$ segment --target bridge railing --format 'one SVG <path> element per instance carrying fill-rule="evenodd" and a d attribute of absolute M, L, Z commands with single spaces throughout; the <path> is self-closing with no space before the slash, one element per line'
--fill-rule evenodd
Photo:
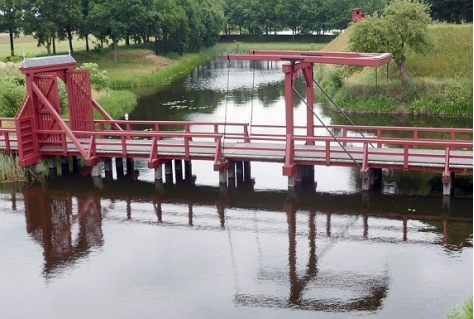
<path fill-rule="evenodd" d="M 87 152 L 86 162 L 90 162 L 97 158 L 99 148 L 103 157 L 105 153 L 108 157 L 127 157 L 132 149 L 135 157 L 147 158 L 151 166 L 158 164 L 158 151 L 161 151 L 160 159 L 165 159 L 168 157 L 172 159 L 176 158 L 177 154 L 184 154 L 183 158 L 187 161 L 190 157 L 192 147 L 194 151 L 201 149 L 202 158 L 214 160 L 215 164 L 221 164 L 222 148 L 222 134 L 206 133 L 194 133 L 166 131 L 159 132 L 137 131 L 124 131 L 108 130 L 106 131 L 72 131 L 77 136 L 83 136 L 78 140 Z M 63 134 L 61 140 L 65 144 L 63 148 L 57 148 L 58 155 L 61 155 L 65 149 L 70 148 L 69 152 L 75 152 L 73 145 L 67 144 L 67 136 Z M 37 141 L 44 146 L 43 150 L 54 152 L 54 148 L 48 148 L 49 141 L 45 140 Z M 191 144 L 194 138 L 207 140 L 207 143 L 195 143 Z M 39 135 L 44 134 L 44 131 L 37 131 Z M 164 152 L 169 155 L 163 155 Z"/>
<path fill-rule="evenodd" d="M 5 153 L 10 153 L 13 151 L 12 148 L 12 143 L 16 142 L 16 133 L 15 122 L 14 118 L 10 118 L 0 117 L 0 143 L 1 143 L 5 144 L 3 148 Z"/>
<path fill-rule="evenodd" d="M 248 129 L 249 123 L 227 122 L 192 121 L 152 121 L 118 120 L 111 121 L 105 120 L 96 120 L 94 122 L 97 129 L 101 131 L 106 131 L 109 126 L 116 124 L 123 128 L 123 130 L 131 133 L 127 134 L 132 138 L 135 138 L 137 132 L 146 131 L 152 132 L 173 131 L 188 133 L 194 133 L 225 134 L 225 139 L 240 139 L 247 141 L 249 136 Z"/>

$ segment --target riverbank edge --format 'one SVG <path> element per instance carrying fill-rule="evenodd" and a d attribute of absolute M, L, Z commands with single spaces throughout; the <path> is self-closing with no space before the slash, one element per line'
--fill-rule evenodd
<path fill-rule="evenodd" d="M 374 114 L 459 117 L 473 118 L 472 99 L 472 79 L 457 79 L 435 80 L 425 77 L 416 77 L 407 82 L 403 82 L 392 75 L 390 81 L 384 81 L 385 74 L 384 67 L 376 70 L 379 79 L 376 83 L 374 72 L 365 72 L 357 81 L 344 79 L 344 69 L 322 68 L 315 68 L 315 76 L 329 95 L 345 112 L 355 114 Z M 281 43 L 220 43 L 213 47 L 203 50 L 198 53 L 186 54 L 181 57 L 174 58 L 172 64 L 159 71 L 152 70 L 147 74 L 137 74 L 133 82 L 125 82 L 119 79 L 111 79 L 111 88 L 116 89 L 130 89 L 143 95 L 150 94 L 154 91 L 159 90 L 178 78 L 187 76 L 190 71 L 209 60 L 222 56 L 226 52 L 246 52 L 249 47 L 257 49 L 264 44 L 267 50 L 269 46 L 275 49 L 281 49 Z M 319 94 L 315 94 L 316 101 L 326 105 L 330 100 Z M 314 44 L 308 43 L 300 49 L 312 50 Z M 392 64 L 390 74 L 397 74 Z M 130 107 L 126 110 L 130 112 L 135 107 Z"/>

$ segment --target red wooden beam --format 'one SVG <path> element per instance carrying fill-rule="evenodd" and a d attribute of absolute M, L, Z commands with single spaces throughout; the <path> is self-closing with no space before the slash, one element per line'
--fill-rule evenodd
<path fill-rule="evenodd" d="M 392 59 L 392 55 L 389 53 L 365 53 L 343 52 L 302 51 L 288 51 L 266 50 L 254 50 L 246 54 L 228 54 L 223 56 L 223 59 L 232 60 L 244 60 L 267 61 L 289 61 L 313 63 L 346 65 L 367 66 L 378 67 L 389 63 Z"/>

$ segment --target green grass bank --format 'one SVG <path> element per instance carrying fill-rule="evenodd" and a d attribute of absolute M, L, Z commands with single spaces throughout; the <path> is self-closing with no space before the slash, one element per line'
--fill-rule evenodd
<path fill-rule="evenodd" d="M 407 68 L 411 77 L 409 81 L 402 83 L 394 62 L 390 63 L 388 69 L 384 67 L 376 69 L 366 68 L 359 72 L 350 74 L 347 68 L 322 66 L 317 68 L 316 76 L 329 95 L 347 112 L 362 113 L 382 113 L 428 115 L 455 117 L 467 117 L 472 118 L 473 114 L 473 70 L 472 50 L 473 28 L 472 24 L 453 25 L 449 24 L 434 24 L 429 27 L 429 34 L 433 41 L 433 47 L 423 54 L 411 52 L 407 53 Z M 351 30 L 349 27 L 345 32 L 323 49 L 327 51 L 346 51 Z"/>

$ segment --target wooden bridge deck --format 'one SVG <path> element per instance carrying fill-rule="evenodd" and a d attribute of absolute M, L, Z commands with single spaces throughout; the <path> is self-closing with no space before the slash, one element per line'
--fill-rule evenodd
<path fill-rule="evenodd" d="M 367 160 L 367 164 L 373 168 L 383 168 L 421 170 L 445 170 L 446 150 L 425 149 L 383 148 L 369 147 Z M 345 146 L 346 153 L 340 145 L 331 146 L 328 150 L 325 145 L 303 145 L 295 144 L 294 149 L 294 163 L 300 165 L 357 166 L 348 154 L 358 163 L 362 163 L 364 159 L 364 146 Z M 222 159 L 237 161 L 251 161 L 284 163 L 286 146 L 282 143 L 261 142 L 257 143 L 243 142 L 223 142 L 222 147 Z M 186 144 L 184 140 L 170 139 L 157 142 L 156 156 L 162 159 L 214 160 L 216 155 L 216 142 L 204 141 L 190 141 Z M 119 139 L 96 139 L 95 155 L 102 158 L 119 157 L 125 157 L 149 159 L 153 140 L 144 140 L 126 139 L 124 143 Z M 449 167 L 451 171 L 462 172 L 472 172 L 473 164 L 473 152 L 469 150 L 452 150 L 450 156 Z M 40 150 L 45 156 L 64 155 L 64 149 L 52 146 L 43 146 Z M 74 156 L 80 156 L 79 150 L 71 141 L 67 141 L 67 155 Z M 17 149 L 16 140 L 10 140 L 10 147 L 12 151 Z M 78 139 L 84 143 L 86 151 L 91 150 L 88 146 L 89 140 L 85 139 Z M 0 141 L 0 149 L 6 149 L 5 141 Z"/>
<path fill-rule="evenodd" d="M 447 174 L 451 172 L 472 173 L 473 165 L 472 129 L 363 126 L 330 125 L 325 127 L 333 132 L 331 137 L 320 125 L 313 128 L 313 134 L 308 134 L 307 127 L 295 127 L 295 134 L 284 136 L 284 126 L 268 125 L 253 125 L 254 134 L 249 134 L 249 123 L 232 123 L 151 121 L 125 121 L 95 120 L 94 124 L 95 130 L 88 131 L 36 130 L 36 141 L 39 153 L 42 157 L 51 156 L 77 156 L 85 158 L 92 165 L 102 158 L 123 157 L 148 159 L 149 167 L 156 167 L 164 160 L 176 159 L 213 161 L 217 169 L 222 170 L 226 161 L 250 161 L 283 163 L 284 175 L 291 176 L 295 165 L 316 165 L 358 167 L 362 171 L 368 168 L 435 171 Z M 1 124 L 15 119 L 0 119 L 0 152 L 18 152 L 18 144 L 15 127 L 6 128 Z M 151 128 L 145 131 L 134 130 L 132 126 L 145 125 Z M 169 131 L 170 126 L 184 128 L 179 131 Z M 367 136 L 362 136 L 361 130 L 365 132 Z"/>

